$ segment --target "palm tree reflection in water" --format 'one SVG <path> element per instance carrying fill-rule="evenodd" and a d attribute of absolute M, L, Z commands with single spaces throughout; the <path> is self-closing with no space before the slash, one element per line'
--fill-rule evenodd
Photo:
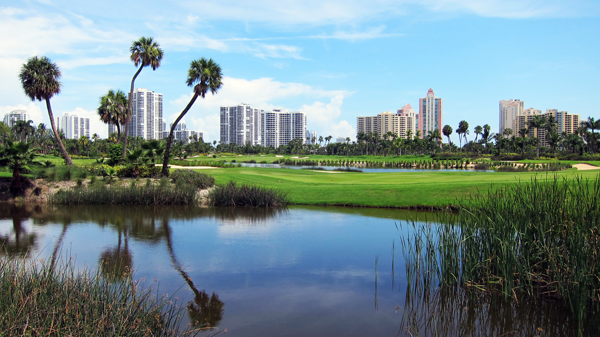
<path fill-rule="evenodd" d="M 194 300 L 188 302 L 187 308 L 191 324 L 195 328 L 216 328 L 222 319 L 224 312 L 223 308 L 224 304 L 219 298 L 217 294 L 213 292 L 210 297 L 204 290 L 198 290 L 194 284 L 191 278 L 184 270 L 180 263 L 178 262 L 174 252 L 172 241 L 172 235 L 168 217 L 164 217 L 162 221 L 168 250 L 173 266 L 182 276 L 184 280 L 189 286 L 194 293 Z"/>

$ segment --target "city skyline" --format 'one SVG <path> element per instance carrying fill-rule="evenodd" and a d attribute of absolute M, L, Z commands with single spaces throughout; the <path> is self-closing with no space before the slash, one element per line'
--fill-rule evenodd
<path fill-rule="evenodd" d="M 188 114 L 188 127 L 205 132 L 208 140 L 219 140 L 219 107 L 250 101 L 256 108 L 268 110 L 284 106 L 292 110 L 305 111 L 310 124 L 319 135 L 356 137 L 355 117 L 396 110 L 408 103 L 417 108 L 419 98 L 431 86 L 444 100 L 444 123 L 456 127 L 463 118 L 473 125 L 489 124 L 495 132 L 499 130 L 498 101 L 512 97 L 526 100 L 528 106 L 580 114 L 582 119 L 599 114 L 593 100 L 587 99 L 588 93 L 600 91 L 600 69 L 595 55 L 600 51 L 594 34 L 599 28 L 600 5 L 595 1 L 477 1 L 378 2 L 370 4 L 350 1 L 308 1 L 290 4 L 260 1 L 249 4 L 237 1 L 226 1 L 208 6 L 191 7 L 181 0 L 167 4 L 148 3 L 145 7 L 135 3 L 119 4 L 123 10 L 115 14 L 113 1 L 88 4 L 60 0 L 23 2 L 0 6 L 0 27 L 12 33 L 0 37 L 3 47 L 0 53 L 0 115 L 19 109 L 27 110 L 36 124 L 49 122 L 44 102 L 32 102 L 26 98 L 18 80 L 20 68 L 30 56 L 46 55 L 62 70 L 62 92 L 51 99 L 56 114 L 71 113 L 90 118 L 91 130 L 106 138 L 107 131 L 96 118 L 97 99 L 111 89 L 128 90 L 135 68 L 128 57 L 130 43 L 142 36 L 152 36 L 166 52 L 162 64 L 156 71 L 144 69 L 136 81 L 136 87 L 145 87 L 164 94 L 164 116 L 167 126 L 189 101 L 191 90 L 184 84 L 190 60 L 202 57 L 211 58 L 223 68 L 223 89 L 198 101 Z"/>

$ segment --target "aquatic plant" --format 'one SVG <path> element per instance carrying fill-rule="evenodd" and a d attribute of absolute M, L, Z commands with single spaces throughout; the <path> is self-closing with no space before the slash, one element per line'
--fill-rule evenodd
<path fill-rule="evenodd" d="M 197 187 L 190 185 L 180 185 L 176 186 L 168 184 L 166 185 L 137 186 L 133 183 L 130 187 L 96 186 L 64 190 L 58 192 L 49 198 L 50 204 L 75 205 L 95 204 L 124 205 L 184 205 L 195 204 L 197 201 Z"/>
<path fill-rule="evenodd" d="M 124 282 L 111 283 L 97 271 L 76 271 L 72 262 L 49 262 L 30 263 L 20 259 L 0 259 L 0 327 L 2 335 L 13 336 L 31 336 L 35 335 L 60 336 L 121 336 L 134 334 L 160 336 L 178 336 L 182 333 L 178 328 L 185 313 L 168 298 L 155 296 L 150 288 L 144 289 L 129 276 Z"/>
<path fill-rule="evenodd" d="M 502 294 L 505 298 L 518 300 L 519 296 L 548 297 L 564 301 L 578 322 L 582 322 L 593 307 L 597 312 L 600 301 L 600 175 L 593 179 L 576 178 L 572 180 L 556 177 L 544 180 L 535 177 L 529 182 L 522 182 L 495 189 L 491 187 L 487 194 L 476 196 L 460 205 L 458 213 L 455 217 L 448 215 L 444 221 L 446 225 L 436 227 L 415 223 L 413 234 L 402 241 L 403 248 L 407 261 L 407 278 L 417 285 L 425 287 L 436 284 L 436 280 L 446 287 L 465 287 L 475 290 Z"/>
<path fill-rule="evenodd" d="M 287 193 L 279 190 L 255 185 L 236 184 L 233 180 L 225 185 L 217 186 L 209 192 L 208 199 L 209 204 L 216 206 L 226 206 L 233 207 L 238 206 L 261 207 L 278 207 L 287 205 L 289 203 Z"/>

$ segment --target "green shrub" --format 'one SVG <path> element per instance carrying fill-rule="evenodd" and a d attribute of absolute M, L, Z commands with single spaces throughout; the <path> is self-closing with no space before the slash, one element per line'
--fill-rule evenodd
<path fill-rule="evenodd" d="M 138 177 L 143 178 L 153 178 L 159 176 L 161 173 L 161 166 L 138 166 Z M 115 166 L 116 173 L 117 177 L 123 178 L 125 177 L 127 178 L 136 177 L 134 174 L 135 172 L 135 165 L 130 164 L 125 166 Z"/>
<path fill-rule="evenodd" d="M 195 204 L 197 200 L 197 189 L 192 186 L 176 186 L 172 185 L 162 186 L 146 186 L 138 187 L 135 183 L 128 187 L 108 187 L 104 185 L 80 188 L 70 189 L 63 191 L 59 191 L 48 199 L 51 204 L 74 205 L 99 204 L 110 205 L 188 205 Z"/>
<path fill-rule="evenodd" d="M 88 171 L 87 167 L 81 166 L 76 166 L 65 165 L 61 166 L 52 167 L 45 169 L 44 175 L 48 180 L 53 181 L 69 181 L 73 179 L 85 179 L 90 172 Z"/>
<path fill-rule="evenodd" d="M 177 169 L 169 175 L 175 185 L 185 184 L 194 186 L 199 189 L 205 189 L 214 186 L 215 180 L 214 178 L 204 173 L 194 171 L 190 170 L 181 169 Z"/>
<path fill-rule="evenodd" d="M 287 205 L 289 201 L 287 193 L 274 189 L 253 185 L 246 185 L 242 184 L 238 185 L 232 181 L 225 185 L 217 186 L 209 193 L 208 198 L 209 203 L 214 206 L 227 206 L 232 207 L 239 206 L 262 207 L 278 207 Z"/>

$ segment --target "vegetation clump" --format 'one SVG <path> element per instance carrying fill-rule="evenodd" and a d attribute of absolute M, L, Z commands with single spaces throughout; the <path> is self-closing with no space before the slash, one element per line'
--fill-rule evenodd
<path fill-rule="evenodd" d="M 206 189 L 210 187 L 214 186 L 215 180 L 214 178 L 204 173 L 198 172 L 191 170 L 182 169 L 178 169 L 171 173 L 170 177 L 175 184 L 179 186 L 188 185 L 196 187 L 198 189 Z"/>
<path fill-rule="evenodd" d="M 432 277 L 437 278 L 446 286 L 464 286 L 474 289 L 503 294 L 507 299 L 513 298 L 517 300 L 520 296 L 549 297 L 565 301 L 577 321 L 582 322 L 591 309 L 600 304 L 600 198 L 600 175 L 593 179 L 577 178 L 573 180 L 556 178 L 544 181 L 533 178 L 531 182 L 509 185 L 499 189 L 490 189 L 488 194 L 478 196 L 461 205 L 457 216 L 446 219 L 447 224 L 433 229 L 425 225 L 414 225 L 416 230 L 413 236 L 403 242 L 407 264 L 407 276 L 434 284 Z"/>
<path fill-rule="evenodd" d="M 289 202 L 287 193 L 279 190 L 253 185 L 237 184 L 233 181 L 224 185 L 215 187 L 208 195 L 208 203 L 214 206 L 224 206 L 233 207 L 237 206 L 260 207 L 277 207 L 286 206 Z"/>
<path fill-rule="evenodd" d="M 178 308 L 167 298 L 158 298 L 153 295 L 151 289 L 143 289 L 129 277 L 125 282 L 111 283 L 98 272 L 92 273 L 88 271 L 75 272 L 73 264 L 50 261 L 34 264 L 15 259 L 0 259 L 0 326 L 2 330 L 0 334 L 10 336 L 119 336 L 130 335 L 177 336 L 181 333 L 178 328 L 184 314 L 182 308 Z"/>
<path fill-rule="evenodd" d="M 59 191 L 48 199 L 51 204 L 74 205 L 83 205 L 87 204 L 106 205 L 189 205 L 197 203 L 197 187 L 188 185 L 181 185 L 175 186 L 170 184 L 164 185 L 137 186 L 133 183 L 130 187 L 110 186 L 105 185 L 77 188 Z"/>

